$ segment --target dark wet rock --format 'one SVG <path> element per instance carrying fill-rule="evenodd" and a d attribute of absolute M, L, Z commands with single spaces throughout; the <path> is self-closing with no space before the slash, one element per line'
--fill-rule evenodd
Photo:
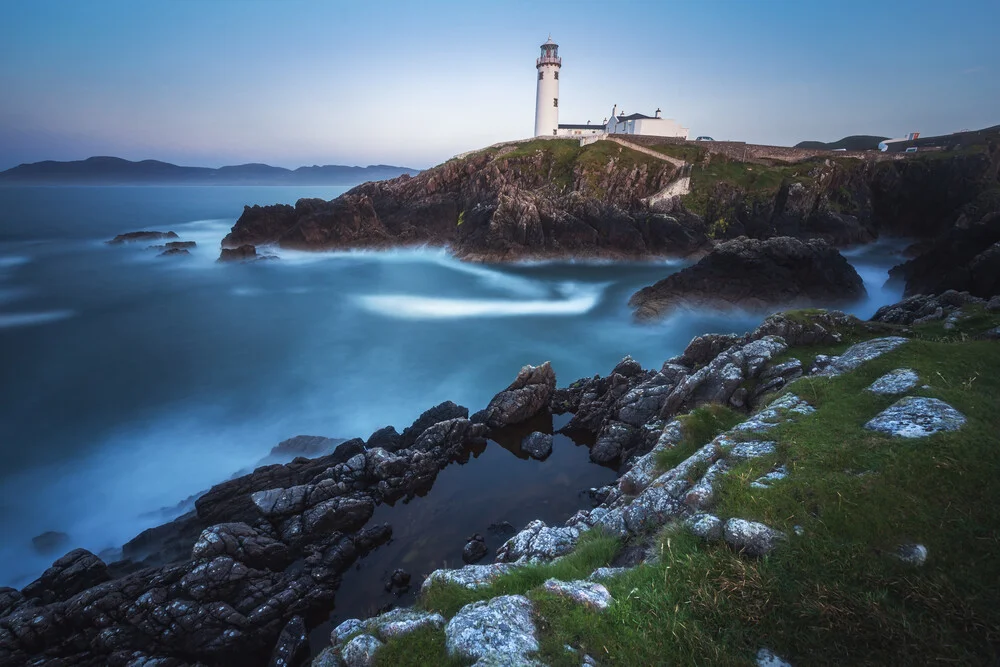
<path fill-rule="evenodd" d="M 790 237 L 778 237 L 765 240 L 742 238 L 719 244 L 699 262 L 635 293 L 628 302 L 639 319 L 659 318 L 678 306 L 765 310 L 777 305 L 800 306 L 821 303 L 825 305 L 857 301 L 867 294 L 860 276 L 835 248 L 820 240 L 803 241 Z"/>
<path fill-rule="evenodd" d="M 492 399 L 486 409 L 485 422 L 491 429 L 525 422 L 544 410 L 548 409 L 550 401 L 555 390 L 556 378 L 549 361 L 537 366 L 525 365 L 510 385 Z"/>
<path fill-rule="evenodd" d="M 425 430 L 439 423 L 459 418 L 467 419 L 469 415 L 468 409 L 450 401 L 446 401 L 422 413 L 412 424 L 404 430 L 401 436 L 401 448 L 408 448 L 414 445 L 417 440 Z"/>
<path fill-rule="evenodd" d="M 258 258 L 257 250 L 255 246 L 250 244 L 245 244 L 237 247 L 226 247 L 222 248 L 218 261 L 223 262 L 242 261 L 253 260 Z"/>
<path fill-rule="evenodd" d="M 492 533 L 499 534 L 512 533 L 516 531 L 514 527 L 509 521 L 501 521 L 497 522 L 494 522 L 489 525 L 488 530 Z"/>
<path fill-rule="evenodd" d="M 299 616 L 294 616 L 286 624 L 280 633 L 269 663 L 269 667 L 298 667 L 309 655 L 308 637 L 303 619 Z"/>
<path fill-rule="evenodd" d="M 959 430 L 965 423 L 967 418 L 951 406 L 938 399 L 922 397 L 904 397 L 879 414 L 865 425 L 866 429 L 904 438 L 917 438 L 929 436 L 939 432 Z"/>
<path fill-rule="evenodd" d="M 32 538 L 32 545 L 37 552 L 41 554 L 50 554 L 64 547 L 69 540 L 69 536 L 65 533 L 57 531 L 47 531 Z"/>
<path fill-rule="evenodd" d="M 483 425 L 474 423 L 464 418 L 457 418 L 437 423 L 423 431 L 413 444 L 412 449 L 425 452 L 435 448 L 441 448 L 451 451 L 458 451 L 464 444 L 476 442 L 485 444 L 486 429 Z"/>
<path fill-rule="evenodd" d="M 536 431 L 525 437 L 521 444 L 522 450 L 534 458 L 541 460 L 545 459 L 552 453 L 553 438 L 551 434 L 542 433 Z"/>
<path fill-rule="evenodd" d="M 244 523 L 215 524 L 204 530 L 192 550 L 191 556 L 192 560 L 212 559 L 218 556 L 227 556 L 250 567 L 259 569 L 282 570 L 291 562 L 291 554 L 287 546 L 281 542 L 266 535 Z"/>
<path fill-rule="evenodd" d="M 190 255 L 189 249 L 181 248 L 169 248 L 158 254 L 159 257 L 180 256 L 186 256 Z"/>
<path fill-rule="evenodd" d="M 106 564 L 95 555 L 84 549 L 75 549 L 57 560 L 40 577 L 23 588 L 21 592 L 27 598 L 37 598 L 44 604 L 66 599 L 80 592 L 109 580 L 110 576 Z"/>
<path fill-rule="evenodd" d="M 622 453 L 631 443 L 637 432 L 637 428 L 621 422 L 612 421 L 602 428 L 597 440 L 590 450 L 590 459 L 597 463 L 608 463 L 618 459 Z"/>
<path fill-rule="evenodd" d="M 871 319 L 875 321 L 906 325 L 919 324 L 942 319 L 959 309 L 969 304 L 984 304 L 984 301 L 966 292 L 960 292 L 949 290 L 936 295 L 926 295 L 920 294 L 908 297 L 897 303 L 884 306 L 878 309 Z"/>
<path fill-rule="evenodd" d="M 691 340 L 680 357 L 676 361 L 676 363 L 695 369 L 703 366 L 714 359 L 719 354 L 738 342 L 741 338 L 733 334 L 706 334 L 695 337 Z"/>
<path fill-rule="evenodd" d="M 8 615 L 25 600 L 21 592 L 13 588 L 7 587 L 0 587 L 0 618 Z"/>
<path fill-rule="evenodd" d="M 992 312 L 996 312 L 1000 311 L 1000 294 L 997 294 L 989 299 L 988 303 L 986 305 L 986 309 Z"/>
<path fill-rule="evenodd" d="M 111 244 L 119 244 L 143 241 L 152 241 L 164 239 L 175 239 L 179 236 L 173 231 L 164 232 L 156 231 L 140 231 L 136 232 L 131 232 L 119 235 L 106 243 Z"/>
<path fill-rule="evenodd" d="M 163 248 L 167 250 L 180 249 L 191 249 L 196 247 L 197 243 L 194 241 L 172 241 L 164 244 Z"/>
<path fill-rule="evenodd" d="M 404 447 L 402 437 L 393 426 L 386 426 L 372 433 L 366 443 L 366 447 L 372 449 L 377 447 L 385 450 L 388 452 L 393 452 Z"/>
<path fill-rule="evenodd" d="M 392 591 L 396 590 L 401 591 L 405 591 L 409 589 L 411 578 L 410 573 L 402 569 L 395 569 L 384 586 L 387 591 Z"/>
<path fill-rule="evenodd" d="M 470 538 L 462 549 L 462 559 L 467 564 L 473 564 L 485 557 L 488 552 L 488 548 L 483 537 L 477 534 Z"/>
<path fill-rule="evenodd" d="M 628 378 L 631 378 L 644 372 L 644 370 L 640 364 L 629 355 L 626 355 L 611 372 L 616 373 Z"/>
<path fill-rule="evenodd" d="M 760 557 L 768 554 L 781 542 L 787 539 L 785 534 L 761 523 L 748 521 L 743 519 L 733 518 L 726 521 L 723 530 L 723 535 L 726 542 L 734 549 L 749 556 Z"/>

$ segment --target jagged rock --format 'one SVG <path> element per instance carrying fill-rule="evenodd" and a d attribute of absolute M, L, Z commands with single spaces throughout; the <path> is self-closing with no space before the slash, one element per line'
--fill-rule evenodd
<path fill-rule="evenodd" d="M 939 399 L 919 397 L 904 397 L 879 414 L 865 425 L 866 429 L 901 437 L 910 438 L 924 437 L 943 431 L 955 431 L 965 424 L 966 420 L 962 414 Z"/>
<path fill-rule="evenodd" d="M 792 359 L 787 362 L 769 367 L 762 372 L 754 389 L 752 396 L 753 402 L 757 404 L 757 399 L 767 393 L 776 391 L 789 382 L 799 377 L 803 374 L 802 362 L 798 359 Z"/>
<path fill-rule="evenodd" d="M 918 384 L 919 378 L 915 371 L 911 369 L 902 368 L 894 370 L 879 378 L 866 389 L 873 393 L 883 395 L 892 395 L 905 393 L 913 388 Z"/>
<path fill-rule="evenodd" d="M 601 431 L 596 442 L 590 449 L 590 459 L 597 463 L 609 463 L 619 458 L 624 450 L 628 447 L 637 433 L 636 429 L 630 425 L 614 421 L 607 424 Z"/>
<path fill-rule="evenodd" d="M 876 312 L 871 319 L 872 321 L 908 325 L 913 325 L 942 319 L 948 314 L 968 304 L 982 304 L 984 301 L 965 292 L 960 292 L 949 290 L 936 295 L 928 294 L 919 294 L 908 297 L 899 302 L 881 307 Z"/>
<path fill-rule="evenodd" d="M 776 237 L 765 240 L 741 238 L 721 243 L 697 263 L 633 294 L 629 301 L 639 319 L 649 319 L 662 316 L 678 306 L 736 308 L 762 310 L 778 305 L 805 305 L 817 303 L 847 303 L 866 297 L 863 280 L 835 248 L 820 240 L 803 241 L 790 237 Z"/>
<path fill-rule="evenodd" d="M 714 497 L 715 480 L 729 470 L 729 465 L 726 459 L 720 459 L 711 464 L 702 476 L 683 497 L 683 502 L 689 507 L 696 510 L 704 509 L 712 504 Z"/>
<path fill-rule="evenodd" d="M 759 557 L 768 554 L 776 547 L 778 543 L 787 539 L 785 534 L 761 523 L 748 521 L 743 519 L 733 518 L 726 521 L 723 531 L 725 541 L 734 549 L 750 556 Z"/>
<path fill-rule="evenodd" d="M 629 355 L 626 355 L 616 366 L 611 373 L 617 373 L 627 378 L 630 378 L 645 372 L 641 365 Z"/>
<path fill-rule="evenodd" d="M 292 561 L 287 545 L 268 536 L 260 534 L 257 530 L 244 523 L 216 524 L 203 531 L 192 549 L 191 560 L 209 560 L 219 556 L 228 556 L 250 567 L 261 569 L 281 570 Z"/>
<path fill-rule="evenodd" d="M 283 459 L 288 460 L 298 456 L 312 458 L 325 455 L 334 451 L 338 445 L 345 443 L 345 439 L 305 435 L 299 435 L 283 441 L 271 449 L 267 459 Z"/>
<path fill-rule="evenodd" d="M 786 478 L 788 474 L 787 470 L 784 466 L 780 466 L 751 483 L 751 487 L 758 488 L 768 488 L 775 482 Z"/>
<path fill-rule="evenodd" d="M 677 420 L 673 420 L 665 426 L 659 436 L 656 444 L 650 452 L 636 459 L 631 468 L 618 479 L 618 488 L 622 494 L 636 495 L 646 488 L 656 478 L 656 459 L 660 451 L 671 449 L 679 443 L 683 437 L 682 424 Z"/>
<path fill-rule="evenodd" d="M 541 520 L 533 520 L 521 531 L 502 545 L 497 551 L 496 558 L 498 562 L 513 563 L 545 562 L 566 554 L 572 551 L 580 535 L 580 530 L 570 527 L 549 527 Z"/>
<path fill-rule="evenodd" d="M 541 460 L 546 459 L 552 452 L 553 439 L 552 435 L 535 431 L 524 438 L 521 444 L 522 450 L 534 458 Z"/>
<path fill-rule="evenodd" d="M 315 657 L 311 663 L 311 667 L 345 667 L 341 658 L 339 649 L 332 647 L 326 647 Z"/>
<path fill-rule="evenodd" d="M 597 611 L 605 611 L 613 601 L 612 597 L 606 587 L 599 583 L 581 580 L 577 581 L 564 582 L 556 579 L 547 579 L 543 585 L 543 590 L 567 598 L 577 603 Z"/>
<path fill-rule="evenodd" d="M 695 369 L 704 365 L 711 361 L 722 352 L 728 349 L 739 341 L 740 337 L 734 334 L 704 334 L 694 337 L 676 362 L 680 364 Z"/>
<path fill-rule="evenodd" d="M 257 248 L 251 244 L 244 244 L 237 247 L 226 247 L 222 248 L 218 262 L 244 261 L 258 258 Z"/>
<path fill-rule="evenodd" d="M 170 248 L 165 250 L 157 255 L 159 257 L 182 256 L 189 256 L 190 254 L 189 250 L 182 248 Z"/>
<path fill-rule="evenodd" d="M 21 591 L 25 598 L 37 598 L 44 604 L 66 599 L 80 592 L 104 582 L 111 578 L 105 563 L 92 553 L 84 549 L 75 549 L 57 560 L 37 579 L 25 586 Z"/>
<path fill-rule="evenodd" d="M 897 348 L 907 342 L 906 338 L 895 336 L 891 337 L 877 338 L 852 345 L 842 355 L 831 358 L 829 365 L 816 374 L 825 377 L 835 377 L 847 372 L 854 370 L 861 365 Z"/>
<path fill-rule="evenodd" d="M 923 544 L 905 544 L 897 547 L 896 555 L 902 563 L 915 566 L 922 566 L 926 561 L 928 554 L 928 550 Z"/>
<path fill-rule="evenodd" d="M 412 425 L 406 428 L 401 435 L 401 443 L 399 448 L 408 448 L 414 445 L 420 436 L 429 428 L 439 423 L 461 418 L 466 420 L 469 416 L 468 409 L 450 401 L 446 401 L 425 411 L 414 421 Z M 375 432 L 381 434 L 391 427 Z M 386 447 L 386 451 L 395 451 Z"/>
<path fill-rule="evenodd" d="M 791 663 L 784 660 L 776 655 L 769 649 L 765 648 L 761 648 L 756 655 L 756 663 L 757 667 L 792 667 Z"/>
<path fill-rule="evenodd" d="M 402 437 L 393 426 L 387 426 L 372 433 L 366 443 L 366 447 L 370 449 L 377 448 L 381 448 L 388 452 L 394 452 L 403 447 Z"/>
<path fill-rule="evenodd" d="M 343 660 L 345 667 L 373 667 L 375 664 L 375 652 L 384 644 L 376 638 L 370 635 L 363 634 L 355 637 L 345 645 L 341 651 L 341 656 Z"/>
<path fill-rule="evenodd" d="M 527 598 L 519 595 L 507 595 L 487 601 L 480 601 L 462 607 L 448 623 L 445 629 L 446 643 L 448 654 L 470 661 L 479 661 L 484 665 L 541 665 L 528 655 L 540 650 L 533 621 L 533 605 Z"/>
<path fill-rule="evenodd" d="M 463 561 L 468 564 L 472 564 L 480 560 L 487 555 L 488 549 L 483 537 L 477 534 L 467 541 L 463 548 L 462 555 Z"/>
<path fill-rule="evenodd" d="M 269 663 L 269 667 L 297 667 L 309 654 L 308 638 L 304 621 L 300 616 L 294 616 L 284 627 L 280 634 Z"/>
<path fill-rule="evenodd" d="M 721 520 L 715 515 L 704 513 L 700 513 L 690 516 L 685 520 L 685 524 L 693 534 L 707 541 L 714 541 L 722 539 L 723 535 L 723 525 Z"/>
<path fill-rule="evenodd" d="M 485 410 L 485 423 L 492 428 L 498 428 L 526 421 L 548 407 L 555 389 L 556 379 L 550 363 L 546 362 L 536 367 L 528 365 L 522 367 L 516 378 L 506 389 L 494 396 Z"/>
<path fill-rule="evenodd" d="M 348 637 L 355 635 L 361 632 L 366 628 L 364 620 L 353 618 L 347 619 L 338 624 L 331 632 L 330 639 L 332 645 L 336 647 L 341 647 L 346 641 Z"/>
<path fill-rule="evenodd" d="M 774 400 L 765 408 L 738 425 L 734 427 L 733 431 L 739 433 L 750 433 L 767 431 L 797 415 L 809 415 L 816 409 L 794 394 L 788 393 Z"/>
<path fill-rule="evenodd" d="M 421 589 L 425 590 L 430 587 L 436 582 L 461 586 L 470 589 L 475 589 L 489 586 L 499 577 L 513 570 L 516 566 L 509 563 L 498 562 L 493 564 L 485 565 L 470 565 L 457 569 L 441 569 L 435 570 L 424 580 Z"/>
<path fill-rule="evenodd" d="M 623 567 L 599 567 L 590 575 L 587 580 L 597 582 L 614 578 L 623 574 L 629 571 L 629 568 Z"/>

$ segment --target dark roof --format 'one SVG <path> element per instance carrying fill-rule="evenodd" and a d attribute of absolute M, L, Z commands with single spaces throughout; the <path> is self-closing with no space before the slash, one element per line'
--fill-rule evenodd
<path fill-rule="evenodd" d="M 627 116 L 618 116 L 618 122 L 622 122 L 630 120 L 643 119 L 650 119 L 654 117 L 652 117 L 637 113 L 634 113 Z"/>
<path fill-rule="evenodd" d="M 558 127 L 560 129 L 587 129 L 602 130 L 606 127 L 604 125 L 590 124 L 559 124 Z"/>

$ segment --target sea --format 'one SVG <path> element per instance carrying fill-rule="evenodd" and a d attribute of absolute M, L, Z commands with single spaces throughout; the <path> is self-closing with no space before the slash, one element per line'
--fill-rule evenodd
<path fill-rule="evenodd" d="M 218 263 L 220 242 L 248 204 L 294 203 L 300 197 L 334 198 L 346 187 L 147 186 L 139 187 L 0 187 L 0 586 L 24 587 L 69 548 L 82 547 L 113 559 L 116 549 L 141 531 L 187 512 L 198 493 L 260 463 L 278 442 L 299 434 L 365 438 L 387 424 L 402 430 L 426 409 L 448 399 L 477 412 L 526 365 L 551 361 L 561 387 L 579 378 L 607 373 L 627 354 L 652 369 L 682 351 L 692 337 L 706 332 L 743 333 L 761 322 L 762 315 L 685 309 L 654 325 L 634 322 L 626 300 L 637 290 L 687 266 L 682 260 L 619 263 L 583 261 L 530 262 L 500 265 L 462 263 L 440 248 L 342 252 L 309 252 L 269 249 L 278 259 L 245 263 Z M 393 523 L 394 540 L 358 564 L 371 575 L 344 579 L 337 615 L 360 614 L 392 603 L 381 582 L 398 566 L 418 577 L 439 566 L 458 566 L 465 539 L 478 531 L 493 551 L 503 541 L 488 528 L 504 520 L 519 528 L 533 517 L 559 523 L 587 504 L 587 489 L 611 482 L 616 471 L 589 462 L 587 447 L 557 435 L 553 455 L 543 462 L 524 458 L 515 445 L 491 442 L 463 463 L 447 467 L 426 497 L 378 510 L 375 520 Z M 891 239 L 844 253 L 866 281 L 869 297 L 846 309 L 864 318 L 901 297 L 898 289 L 884 287 L 889 268 L 900 262 L 904 240 Z M 189 256 L 163 256 L 149 243 L 110 245 L 105 242 L 121 233 L 141 230 L 175 231 L 181 240 L 197 242 Z M 50 530 L 69 536 L 53 553 L 36 550 L 31 539 Z"/>

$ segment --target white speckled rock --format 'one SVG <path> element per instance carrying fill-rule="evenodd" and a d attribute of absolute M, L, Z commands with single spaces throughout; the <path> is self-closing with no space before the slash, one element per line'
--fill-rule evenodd
<path fill-rule="evenodd" d="M 764 475 L 751 483 L 751 487 L 758 488 L 769 488 L 773 482 L 786 478 L 788 474 L 787 470 L 784 465 L 779 467 Z"/>
<path fill-rule="evenodd" d="M 735 444 L 727 454 L 728 459 L 738 462 L 746 461 L 775 453 L 776 449 L 776 443 L 772 441 L 748 441 Z"/>
<path fill-rule="evenodd" d="M 456 569 L 441 569 L 433 571 L 423 582 L 421 589 L 425 590 L 436 582 L 454 584 L 470 589 L 480 588 L 490 585 L 500 576 L 515 568 L 513 564 L 499 563 L 483 565 L 470 565 Z"/>
<path fill-rule="evenodd" d="M 896 554 L 901 561 L 909 565 L 918 566 L 922 566 L 926 561 L 928 554 L 928 550 L 923 544 L 905 544 L 898 547 Z"/>
<path fill-rule="evenodd" d="M 684 502 L 693 509 L 702 509 L 711 505 L 714 497 L 715 480 L 730 469 L 726 459 L 720 459 L 711 465 L 701 478 L 684 496 Z"/>
<path fill-rule="evenodd" d="M 344 646 L 341 652 L 341 656 L 346 667 L 373 667 L 375 652 L 383 645 L 381 641 L 371 635 L 363 634 L 354 638 Z"/>
<path fill-rule="evenodd" d="M 893 336 L 873 339 L 856 344 L 850 347 L 840 356 L 831 358 L 829 365 L 819 371 L 816 375 L 827 377 L 835 377 L 858 368 L 862 364 L 897 348 L 907 342 L 906 338 Z"/>
<path fill-rule="evenodd" d="M 580 530 L 576 527 L 549 527 L 542 521 L 536 520 L 531 522 L 521 531 L 502 545 L 496 553 L 497 561 L 509 563 L 523 563 L 546 562 L 571 552 L 580 536 Z"/>
<path fill-rule="evenodd" d="M 311 667 L 343 667 L 344 663 L 337 648 L 331 646 L 323 649 L 311 662 Z"/>
<path fill-rule="evenodd" d="M 765 648 L 761 648 L 756 655 L 756 663 L 757 667 L 792 667 L 791 663 L 784 660 L 776 655 L 769 649 Z"/>
<path fill-rule="evenodd" d="M 934 398 L 916 397 L 904 397 L 879 414 L 865 425 L 866 429 L 900 437 L 911 438 L 927 437 L 937 432 L 958 430 L 966 422 L 966 418 L 959 412 L 944 402 Z"/>
<path fill-rule="evenodd" d="M 392 610 L 365 622 L 366 629 L 385 641 L 398 636 L 408 634 L 424 627 L 442 628 L 447 620 L 440 614 L 421 611 L 410 608 L 401 608 Z"/>
<path fill-rule="evenodd" d="M 723 532 L 725 541 L 733 548 L 751 556 L 762 556 L 772 551 L 778 543 L 786 539 L 786 535 L 764 524 L 731 517 L 725 524 Z"/>
<path fill-rule="evenodd" d="M 686 519 L 685 524 L 693 534 L 705 540 L 712 541 L 722 539 L 723 533 L 722 521 L 717 516 L 706 513 L 699 513 L 691 516 Z"/>
<path fill-rule="evenodd" d="M 540 665 L 527 655 L 539 650 L 539 645 L 532 617 L 533 609 L 532 603 L 523 595 L 500 596 L 491 600 L 472 603 L 461 608 L 445 627 L 446 645 L 449 654 L 484 665 Z"/>
<path fill-rule="evenodd" d="M 622 567 L 602 567 L 596 569 L 588 578 L 588 580 L 597 582 L 607 580 L 616 577 L 629 571 L 630 568 Z"/>
<path fill-rule="evenodd" d="M 332 631 L 330 637 L 330 641 L 332 645 L 337 646 L 342 645 L 347 637 L 364 629 L 365 623 L 361 619 L 352 618 L 344 621 L 337 625 Z"/>
<path fill-rule="evenodd" d="M 606 587 L 599 583 L 579 580 L 569 582 L 565 582 L 555 579 L 550 579 L 544 582 L 543 587 L 548 592 L 565 597 L 577 603 L 598 611 L 604 611 L 609 607 L 613 599 Z"/>
<path fill-rule="evenodd" d="M 814 408 L 805 401 L 794 394 L 785 394 L 772 402 L 765 408 L 732 429 L 733 432 L 758 432 L 768 430 L 796 415 L 805 415 L 815 412 Z"/>
<path fill-rule="evenodd" d="M 867 391 L 881 395 L 890 395 L 903 394 L 915 387 L 919 380 L 917 373 L 911 369 L 902 368 L 894 370 L 879 378 L 868 387 Z"/>

